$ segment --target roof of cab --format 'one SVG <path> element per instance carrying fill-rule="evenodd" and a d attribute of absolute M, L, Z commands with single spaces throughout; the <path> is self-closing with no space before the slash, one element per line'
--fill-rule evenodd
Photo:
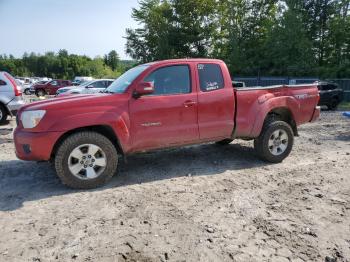
<path fill-rule="evenodd" d="M 156 65 L 162 64 L 166 64 L 183 63 L 193 62 L 202 63 L 223 63 L 223 61 L 218 59 L 199 58 L 198 58 L 185 58 L 181 59 L 175 59 L 163 60 L 151 62 L 150 62 L 143 65 L 153 65 L 158 64 Z"/>

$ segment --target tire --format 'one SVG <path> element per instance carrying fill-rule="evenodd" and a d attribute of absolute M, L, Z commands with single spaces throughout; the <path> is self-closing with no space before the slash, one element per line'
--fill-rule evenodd
<path fill-rule="evenodd" d="M 87 131 L 83 131 L 67 137 L 59 147 L 54 160 L 56 172 L 63 184 L 75 189 L 90 189 L 98 187 L 107 183 L 113 176 L 117 170 L 118 158 L 118 154 L 116 149 L 112 142 L 107 138 L 99 133 Z M 95 151 L 98 146 L 99 150 L 91 154 L 93 156 L 88 159 L 89 153 Z M 99 163 L 104 159 L 104 165 Z M 97 175 L 98 176 L 91 175 L 89 177 L 88 173 Z M 79 173 L 76 172 L 80 169 Z M 85 152 L 84 150 L 89 150 Z M 72 170 L 74 170 L 74 175 Z"/>
<path fill-rule="evenodd" d="M 265 124 L 261 133 L 259 137 L 254 140 L 254 147 L 258 156 L 263 160 L 273 163 L 279 163 L 283 161 L 290 153 L 292 149 L 294 141 L 294 137 L 292 128 L 289 124 L 283 121 L 278 121 L 270 120 Z"/>
<path fill-rule="evenodd" d="M 28 88 L 27 87 L 24 91 L 25 94 L 27 95 L 31 95 L 30 89 Z"/>
<path fill-rule="evenodd" d="M 4 124 L 5 123 L 7 119 L 8 113 L 5 107 L 1 104 L 0 105 L 0 124 Z"/>
<path fill-rule="evenodd" d="M 337 107 L 339 103 L 337 98 L 333 98 L 328 106 L 327 106 L 329 110 L 336 110 Z"/>
<path fill-rule="evenodd" d="M 45 91 L 41 89 L 40 89 L 36 91 L 36 96 L 39 97 L 45 96 Z"/>
<path fill-rule="evenodd" d="M 218 145 L 226 145 L 230 144 L 233 140 L 234 139 L 225 139 L 220 141 L 214 142 Z"/>

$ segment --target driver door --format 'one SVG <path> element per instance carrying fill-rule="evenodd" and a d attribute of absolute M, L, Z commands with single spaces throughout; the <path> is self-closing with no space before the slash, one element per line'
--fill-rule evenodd
<path fill-rule="evenodd" d="M 131 128 L 131 133 L 133 144 L 133 151 L 142 151 L 148 149 L 154 149 L 186 144 L 199 140 L 197 109 L 197 96 L 195 82 L 191 76 L 193 69 L 188 63 L 183 65 L 178 65 L 161 67 L 156 69 L 145 78 L 143 82 L 152 82 L 154 86 L 155 92 L 151 95 L 147 95 L 136 99 L 132 98 L 130 102 Z"/>

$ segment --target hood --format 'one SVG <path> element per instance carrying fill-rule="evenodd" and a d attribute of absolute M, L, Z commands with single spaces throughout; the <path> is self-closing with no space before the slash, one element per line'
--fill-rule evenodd
<path fill-rule="evenodd" d="M 36 102 L 23 106 L 20 111 L 35 110 L 68 110 L 81 107 L 87 108 L 92 107 L 98 107 L 110 103 L 115 103 L 116 99 L 125 97 L 125 94 L 104 94 L 90 94 L 82 95 L 66 96 L 58 97 L 41 101 Z"/>

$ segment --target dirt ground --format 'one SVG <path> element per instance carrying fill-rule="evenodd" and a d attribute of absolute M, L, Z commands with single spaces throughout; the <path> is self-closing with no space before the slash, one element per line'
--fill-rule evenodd
<path fill-rule="evenodd" d="M 22 162 L 15 158 L 11 129 L 16 124 L 12 121 L 0 131 L 0 261 L 245 261 L 350 261 L 350 120 L 341 116 L 339 112 L 323 112 L 319 122 L 302 126 L 291 155 L 281 164 L 266 164 L 255 157 L 251 142 L 235 141 L 226 147 L 210 144 L 130 156 L 127 163 L 120 162 L 119 171 L 110 184 L 97 190 L 79 191 L 69 189 L 61 185 L 49 163 Z"/>

